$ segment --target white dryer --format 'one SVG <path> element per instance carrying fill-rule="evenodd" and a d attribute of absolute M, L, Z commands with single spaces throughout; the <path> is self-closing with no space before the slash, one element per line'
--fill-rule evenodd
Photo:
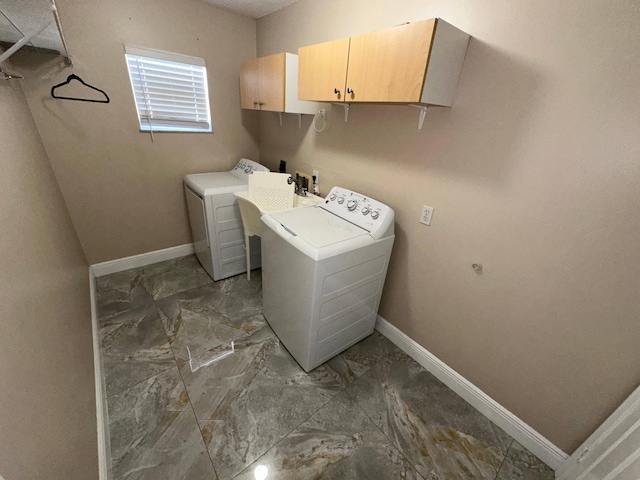
<path fill-rule="evenodd" d="M 234 192 L 248 189 L 248 176 L 255 171 L 269 171 L 269 169 L 254 161 L 243 158 L 231 172 L 192 174 L 184 176 L 184 188 L 195 253 L 202 266 L 215 281 L 246 272 L 246 260 L 244 248 L 244 236 L 241 216 Z M 251 268 L 260 268 L 260 237 L 253 237 L 251 241 L 256 243 L 251 246 Z"/>
<path fill-rule="evenodd" d="M 262 249 L 263 313 L 278 337 L 306 372 L 311 370 L 373 332 L 394 239 L 394 212 L 388 206 L 358 193 L 335 186 L 323 203 L 315 207 L 306 207 L 263 215 Z"/>

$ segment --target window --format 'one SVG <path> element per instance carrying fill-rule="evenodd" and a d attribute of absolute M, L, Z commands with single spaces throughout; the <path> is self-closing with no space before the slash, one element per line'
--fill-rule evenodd
<path fill-rule="evenodd" d="M 208 93 L 207 74 L 204 60 L 200 58 L 135 47 L 125 46 L 126 59 L 141 131 L 212 132 Z"/>

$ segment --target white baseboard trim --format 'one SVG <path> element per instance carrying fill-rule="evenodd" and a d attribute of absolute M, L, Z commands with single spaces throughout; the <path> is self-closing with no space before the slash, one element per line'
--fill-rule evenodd
<path fill-rule="evenodd" d="M 571 456 L 556 473 L 556 478 L 560 480 L 567 480 L 581 478 L 588 480 L 600 478 L 607 473 L 606 478 L 632 478 L 624 475 L 633 475 L 630 471 L 625 469 L 639 458 L 640 452 L 637 448 L 637 433 L 640 429 L 640 386 L 596 429 L 596 430 Z"/>
<path fill-rule="evenodd" d="M 550 441 L 466 379 L 412 339 L 382 317 L 378 316 L 375 328 L 382 334 L 475 408 L 510 435 L 554 470 L 558 469 L 567 459 L 568 455 Z"/>
<path fill-rule="evenodd" d="M 177 246 L 119 259 L 113 260 L 91 265 L 95 276 L 99 277 L 126 270 L 133 268 L 141 267 L 155 263 L 193 254 L 194 250 L 193 244 L 184 244 L 186 245 Z"/>
<path fill-rule="evenodd" d="M 90 296 L 91 308 L 92 330 L 94 358 L 94 369 L 96 401 L 97 433 L 99 470 L 99 480 L 109 480 L 110 476 L 110 442 L 108 426 L 108 417 L 106 391 L 100 352 L 99 325 L 98 320 L 96 286 L 96 277 L 92 267 L 89 267 Z"/>

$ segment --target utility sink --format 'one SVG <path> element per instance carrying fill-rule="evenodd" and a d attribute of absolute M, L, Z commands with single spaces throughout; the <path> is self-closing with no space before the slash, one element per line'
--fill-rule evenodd
<path fill-rule="evenodd" d="M 294 208 L 303 207 L 313 206 L 324 202 L 324 198 L 312 194 L 308 194 L 307 196 L 294 195 Z"/>
<path fill-rule="evenodd" d="M 324 198 L 311 194 L 307 194 L 307 196 L 301 196 L 296 194 L 294 197 L 293 208 L 306 207 L 314 206 L 324 202 Z M 243 200 L 248 201 L 248 191 L 234 192 L 235 196 Z M 260 212 L 260 216 L 266 213 L 268 213 L 260 209 L 260 206 L 254 203 L 255 206 L 259 208 Z"/>

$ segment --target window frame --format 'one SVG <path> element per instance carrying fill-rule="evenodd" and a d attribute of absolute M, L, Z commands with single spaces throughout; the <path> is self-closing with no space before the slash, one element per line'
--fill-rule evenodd
<path fill-rule="evenodd" d="M 212 123 L 207 70 L 204 59 L 175 53 L 140 47 L 125 46 L 125 58 L 140 130 L 142 132 L 207 133 L 212 133 Z M 152 107 L 154 103 L 159 104 L 161 99 L 153 95 L 149 86 L 143 84 L 144 68 L 148 69 L 154 62 L 158 67 L 157 71 L 161 70 L 163 65 L 169 70 L 174 67 L 175 77 L 179 75 L 179 71 L 182 67 L 202 84 L 198 89 L 194 89 L 194 99 L 198 96 L 203 97 L 203 100 L 194 100 L 193 105 L 185 108 L 186 112 L 181 112 L 178 114 L 193 117 L 182 120 L 171 118 L 169 109 L 175 107 L 175 98 L 168 100 L 168 104 L 174 103 L 173 107 L 169 107 L 167 115 L 156 118 L 154 123 Z M 142 95 L 152 99 L 143 104 L 139 103 L 140 96 L 136 90 L 142 88 Z M 166 77 L 169 88 L 177 89 L 179 85 L 171 84 L 172 77 Z M 206 109 L 206 121 L 203 120 L 202 109 Z M 130 66 L 134 61 L 138 64 L 137 70 Z M 144 115 L 144 111 L 151 111 L 151 115 Z M 182 92 L 178 97 L 188 98 Z M 146 61 L 147 65 L 140 65 Z M 194 125 L 187 125 L 190 121 Z"/>

